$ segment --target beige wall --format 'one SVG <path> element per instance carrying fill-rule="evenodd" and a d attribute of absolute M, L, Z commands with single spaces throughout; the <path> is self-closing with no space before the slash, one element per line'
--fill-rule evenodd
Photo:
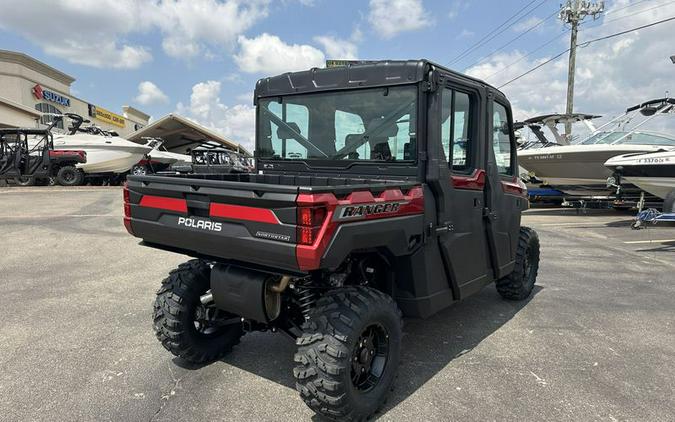
<path fill-rule="evenodd" d="M 106 130 L 117 131 L 122 137 L 135 131 L 135 123 L 144 126 L 149 123 L 136 116 L 125 116 L 125 127 L 123 128 L 95 118 L 88 115 L 88 102 L 70 95 L 70 86 L 20 64 L 0 60 L 0 96 L 34 110 L 36 104 L 41 103 L 51 104 L 63 113 L 69 112 L 78 114 L 89 120 L 94 124 Z M 30 127 L 35 126 L 34 117 L 25 112 L 8 106 L 0 101 L 0 126 L 27 126 L 26 118 L 30 117 L 33 123 Z M 31 89 L 38 83 L 45 89 L 54 92 L 70 99 L 70 107 L 65 107 L 59 104 L 44 100 L 39 100 L 34 97 Z M 115 113 L 123 116 L 123 111 L 118 111 L 103 107 Z"/>

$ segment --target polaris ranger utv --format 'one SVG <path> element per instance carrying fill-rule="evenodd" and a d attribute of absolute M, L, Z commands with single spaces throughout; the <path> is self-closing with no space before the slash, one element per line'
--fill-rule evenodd
<path fill-rule="evenodd" d="M 521 226 L 521 211 L 527 207 L 526 189 L 517 176 L 516 148 L 510 105 L 503 94 L 491 86 L 421 59 L 417 61 L 390 61 L 289 73 L 259 80 L 255 90 L 257 117 L 255 174 L 148 176 L 129 176 L 124 192 L 125 227 L 145 245 L 195 257 L 171 272 L 159 289 L 154 307 L 154 330 L 165 349 L 189 362 L 206 363 L 224 357 L 246 332 L 254 330 L 284 331 L 297 340 L 294 375 L 301 398 L 312 410 L 333 419 L 358 420 L 371 416 L 380 407 L 392 385 L 401 353 L 401 316 L 425 318 L 473 294 L 493 281 L 503 298 L 520 301 L 530 295 L 537 276 L 540 246 L 535 231 Z"/>
<path fill-rule="evenodd" d="M 47 183 L 53 181 L 65 186 L 69 184 L 77 175 L 76 164 L 86 162 L 86 152 L 79 150 L 54 150 L 53 141 L 51 130 L 60 117 L 56 117 L 46 129 L 27 128 L 6 128 L 0 129 L 0 179 L 7 180 L 13 180 L 15 184 L 22 186 L 31 186 L 43 181 Z"/>

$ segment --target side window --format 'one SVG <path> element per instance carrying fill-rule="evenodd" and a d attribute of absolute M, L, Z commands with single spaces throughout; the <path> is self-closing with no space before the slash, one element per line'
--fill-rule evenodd
<path fill-rule="evenodd" d="M 452 139 L 453 143 L 453 164 L 452 162 L 453 169 L 461 171 L 468 169 L 468 156 L 470 143 L 469 142 L 470 104 L 470 98 L 468 94 L 459 92 L 455 92 L 455 98 L 453 112 L 453 135 Z"/>
<path fill-rule="evenodd" d="M 443 149 L 449 162 L 449 166 L 453 171 L 462 172 L 468 170 L 470 166 L 470 150 L 471 142 L 469 138 L 472 120 L 471 111 L 472 100 L 469 94 L 447 88 L 445 88 L 442 95 L 441 138 Z"/>
<path fill-rule="evenodd" d="M 339 110 L 335 111 L 335 149 L 339 151 L 351 142 L 357 142 L 362 138 L 357 135 L 363 134 L 365 130 L 364 122 L 359 115 Z M 369 159 L 370 150 L 366 142 L 355 151 L 350 153 L 345 159 Z"/>
<path fill-rule="evenodd" d="M 511 125 L 509 119 L 506 107 L 494 101 L 493 116 L 493 149 L 499 174 L 513 175 L 512 164 L 512 154 L 510 129 Z"/>
<path fill-rule="evenodd" d="M 281 103 L 271 102 L 268 109 L 288 124 L 297 130 L 302 135 L 307 138 L 308 137 L 309 117 L 309 113 L 307 107 L 303 105 L 288 103 Z M 271 140 L 273 149 L 280 157 L 295 158 L 307 158 L 307 149 L 283 129 L 279 130 L 278 126 L 271 122 Z"/>

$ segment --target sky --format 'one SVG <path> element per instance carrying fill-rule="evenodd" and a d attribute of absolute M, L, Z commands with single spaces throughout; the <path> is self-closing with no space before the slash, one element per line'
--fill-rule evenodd
<path fill-rule="evenodd" d="M 368 0 L 358 1 L 312 0 L 0 0 L 0 48 L 24 52 L 76 78 L 71 94 L 118 113 L 123 105 L 133 105 L 156 119 L 176 111 L 252 149 L 254 134 L 254 113 L 252 93 L 257 79 L 285 72 L 323 66 L 326 59 L 408 59 L 425 58 L 482 79 L 498 87 L 564 52 L 569 46 L 569 29 L 557 17 L 561 0 Z M 614 116 L 631 105 L 675 91 L 675 66 L 668 57 L 675 54 L 675 20 L 578 48 L 574 111 Z M 565 110 L 567 71 L 567 53 L 501 88 L 511 100 L 517 119 Z M 579 43 L 585 42 L 675 16 L 675 0 L 609 0 L 600 18 L 586 17 L 580 26 Z"/>

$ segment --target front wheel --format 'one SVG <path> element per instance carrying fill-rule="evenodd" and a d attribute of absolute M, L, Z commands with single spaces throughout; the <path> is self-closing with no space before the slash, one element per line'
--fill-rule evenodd
<path fill-rule="evenodd" d="M 34 186 L 36 182 L 34 177 L 22 176 L 14 178 L 14 183 L 19 186 Z"/>
<path fill-rule="evenodd" d="M 527 227 L 521 227 L 519 237 L 514 270 L 511 274 L 501 279 L 497 280 L 496 285 L 497 290 L 502 297 L 509 300 L 523 300 L 530 296 L 535 284 L 539 266 L 540 247 L 538 235 L 535 231 Z"/>
<path fill-rule="evenodd" d="M 402 324 L 400 311 L 391 297 L 375 289 L 363 287 L 349 287 L 329 292 L 318 300 L 303 328 L 303 335 L 297 339 L 298 348 L 294 359 L 297 365 L 294 369 L 296 388 L 304 401 L 312 410 L 328 418 L 338 420 L 362 420 L 371 416 L 382 406 L 394 382 L 400 357 Z"/>
<path fill-rule="evenodd" d="M 192 363 L 201 364 L 212 362 L 221 358 L 231 351 L 232 347 L 237 344 L 243 333 L 240 318 L 218 309 L 212 305 L 204 305 L 199 298 L 210 289 L 210 266 L 202 261 L 195 259 L 182 264 L 170 273 L 157 293 L 153 315 L 154 331 L 161 344 L 172 354 Z"/>

